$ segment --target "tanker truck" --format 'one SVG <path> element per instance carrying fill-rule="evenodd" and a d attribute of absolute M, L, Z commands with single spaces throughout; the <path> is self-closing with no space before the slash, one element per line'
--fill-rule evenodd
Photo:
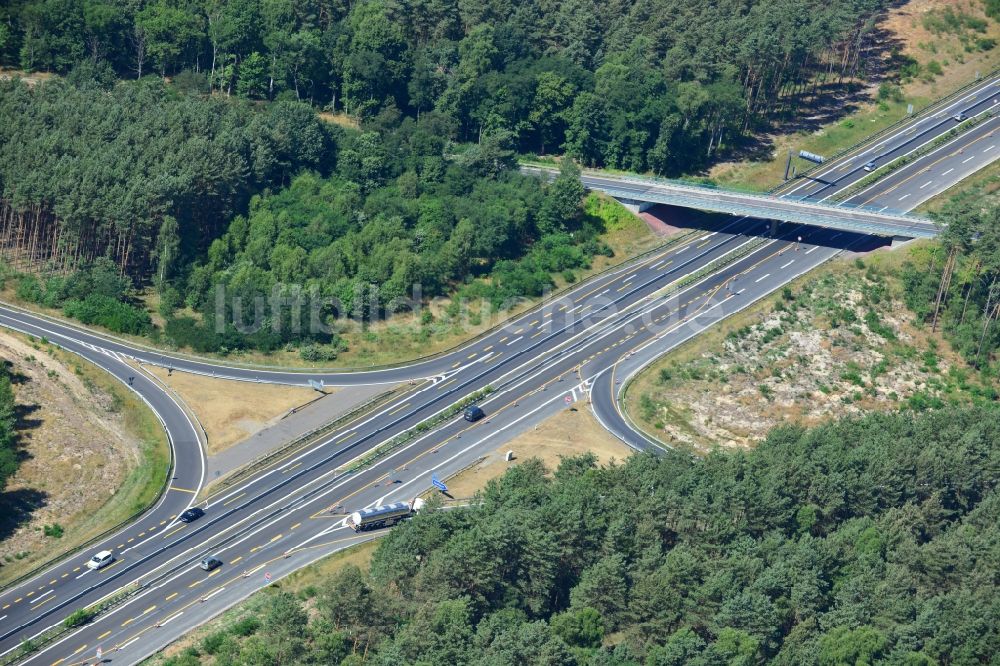
<path fill-rule="evenodd" d="M 425 503 L 422 498 L 416 498 L 410 502 L 399 502 L 356 511 L 350 514 L 347 519 L 347 525 L 357 532 L 392 526 L 403 520 L 409 518 L 423 507 Z"/>

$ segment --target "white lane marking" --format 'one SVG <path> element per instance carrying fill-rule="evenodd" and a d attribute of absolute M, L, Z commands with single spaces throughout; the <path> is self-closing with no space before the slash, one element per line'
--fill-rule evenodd
<path fill-rule="evenodd" d="M 755 283 L 758 283 L 770 276 L 770 273 L 767 273 L 756 280 L 755 279 Z"/>
<path fill-rule="evenodd" d="M 634 278 L 636 277 L 637 273 L 633 273 L 622 280 L 622 282 L 628 282 Z M 610 290 L 604 290 L 606 291 L 602 293 L 608 293 L 606 292 Z"/>
<path fill-rule="evenodd" d="M 654 269 L 658 267 L 665 262 L 662 260 L 654 264 L 649 268 Z"/>
<path fill-rule="evenodd" d="M 184 611 L 181 611 L 160 622 L 158 626 L 161 627 L 165 626 L 166 624 L 183 615 Z"/>
<path fill-rule="evenodd" d="M 902 201 L 907 198 L 907 197 L 911 195 L 908 193 L 899 198 L 899 201 Z"/>
<path fill-rule="evenodd" d="M 795 260 L 794 259 L 790 261 L 780 267 L 781 271 L 782 270 L 793 264 Z"/>
<path fill-rule="evenodd" d="M 710 233 L 698 239 L 698 241 L 702 241 L 706 240 L 710 238 L 715 234 L 712 233 Z"/>
<path fill-rule="evenodd" d="M 217 594 L 218 594 L 225 590 L 225 587 L 220 587 L 209 594 L 201 598 L 204 602 Z"/>
<path fill-rule="evenodd" d="M 0 621 L 1 621 L 7 618 L 9 616 L 5 615 L 4 616 L 0 616 Z"/>
<path fill-rule="evenodd" d="M 991 150 L 995 147 L 995 144 L 993 144 L 983 150 L 982 152 L 987 152 Z"/>
<path fill-rule="evenodd" d="M 950 168 L 941 175 L 946 175 L 954 171 L 954 168 Z"/>
<path fill-rule="evenodd" d="M 819 246 L 815 246 L 805 252 L 806 256 L 807 255 L 819 248 Z"/>
<path fill-rule="evenodd" d="M 888 207 L 889 206 L 884 206 L 877 212 L 881 212 L 887 209 Z"/>
<path fill-rule="evenodd" d="M 690 247 L 689 245 L 685 245 L 685 246 L 677 250 L 678 251 L 674 253 L 676 254 L 674 255 L 679 254 L 685 251 Z"/>
<path fill-rule="evenodd" d="M 933 181 L 929 181 L 921 185 L 919 189 L 923 189 L 928 186 L 932 184 Z"/>
<path fill-rule="evenodd" d="M 75 577 L 75 579 L 79 579 L 93 571 L 92 569 L 87 568 L 84 572 L 79 575 Z"/>
<path fill-rule="evenodd" d="M 523 339 L 523 335 L 518 337 L 506 343 L 506 346 L 510 346 L 515 343 Z"/>
<path fill-rule="evenodd" d="M 54 592 L 53 588 L 49 590 L 35 598 L 33 601 L 36 602 Z"/>
<path fill-rule="evenodd" d="M 961 162 L 964 164 L 974 159 L 974 156 L 971 156 Z"/>
<path fill-rule="evenodd" d="M 136 637 L 118 646 L 118 650 L 121 650 L 134 643 L 139 640 L 140 636 L 136 636 Z"/>

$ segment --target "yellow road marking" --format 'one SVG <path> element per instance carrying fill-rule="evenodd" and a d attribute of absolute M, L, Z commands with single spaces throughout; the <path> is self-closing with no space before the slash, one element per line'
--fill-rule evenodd
<path fill-rule="evenodd" d="M 271 539 L 269 542 L 269 543 L 273 543 L 278 540 L 282 538 L 283 534 L 279 534 Z"/>
<path fill-rule="evenodd" d="M 16 598 L 14 602 L 15 604 L 21 602 L 23 599 L 23 597 L 19 598 Z"/>
<path fill-rule="evenodd" d="M 30 597 L 36 593 L 34 591 L 30 591 L 24 596 L 29 597 Z"/>
<path fill-rule="evenodd" d="M 99 570 L 99 571 L 104 572 L 105 572 L 117 566 L 124 560 L 120 559 L 117 560 L 111 564 Z"/>
<path fill-rule="evenodd" d="M 2 608 L 2 610 L 6 610 L 7 609 L 12 605 L 8 603 L 9 604 L 5 604 Z"/>
<path fill-rule="evenodd" d="M 54 596 L 56 595 L 51 595 L 46 598 L 46 599 L 31 607 L 31 610 L 34 610 L 47 603 L 56 597 Z"/>
<path fill-rule="evenodd" d="M 146 532 L 144 531 L 139 534 L 138 537 L 141 538 L 145 536 Z"/>
<path fill-rule="evenodd" d="M 439 390 L 442 389 L 452 383 L 456 381 L 456 378 L 454 378 L 438 386 Z"/>
<path fill-rule="evenodd" d="M 392 415 L 404 409 L 410 405 L 412 403 L 408 402 L 407 402 L 392 411 L 388 412 L 388 415 Z"/>
<path fill-rule="evenodd" d="M 295 523 L 295 524 L 291 526 L 290 530 L 294 530 L 295 529 L 301 525 L 301 522 L 297 523 Z"/>
<path fill-rule="evenodd" d="M 175 593 L 172 593 L 165 598 L 165 601 L 169 601 L 177 596 L 178 596 L 178 592 L 173 592 Z"/>
<path fill-rule="evenodd" d="M 551 312 L 549 312 L 544 315 L 545 318 L 553 317 L 553 313 Z"/>
<path fill-rule="evenodd" d="M 452 364 L 451 368 L 455 368 L 459 366 L 461 362 L 459 361 L 458 361 L 453 364 Z"/>
<path fill-rule="evenodd" d="M 197 491 L 178 487 L 174 486 L 170 486 L 168 490 L 173 490 L 182 492 L 186 492 L 192 494 L 197 494 Z"/>
<path fill-rule="evenodd" d="M 125 627 L 126 626 L 135 620 L 135 618 L 130 618 L 126 620 L 121 624 L 121 627 Z"/>
<path fill-rule="evenodd" d="M 221 569 L 217 569 L 207 574 L 206 579 L 211 577 L 219 573 L 221 573 Z"/>
<path fill-rule="evenodd" d="M 493 345 L 490 345 L 482 349 L 483 352 L 487 352 L 493 349 Z"/>
<path fill-rule="evenodd" d="M 541 330 L 535 334 L 529 337 L 532 339 L 533 339 L 543 334 L 545 332 Z"/>
<path fill-rule="evenodd" d="M 487 359 L 486 363 L 491 363 L 498 359 L 499 357 L 503 355 L 504 352 L 499 352 L 496 354 L 488 360 Z"/>
<path fill-rule="evenodd" d="M 508 341 L 509 336 L 504 336 L 498 341 L 501 342 L 501 343 L 506 341 L 507 339 Z"/>
<path fill-rule="evenodd" d="M 153 605 L 146 609 L 142 614 L 143 615 L 147 614 L 151 612 L 156 609 L 156 605 Z"/>
<path fill-rule="evenodd" d="M 302 465 L 302 462 L 298 462 L 286 468 L 282 473 L 284 474 L 288 473 L 298 467 Z"/>
<path fill-rule="evenodd" d="M 74 654 L 74 655 L 79 653 L 86 649 L 87 647 L 87 645 L 85 643 L 84 645 L 80 647 L 72 653 Z"/>
<path fill-rule="evenodd" d="M 56 583 L 57 581 L 57 579 L 52 579 L 49 583 L 49 585 L 52 585 Z"/>
<path fill-rule="evenodd" d="M 475 358 L 478 354 L 478 352 L 474 352 L 467 357 L 467 359 L 471 359 Z"/>
<path fill-rule="evenodd" d="M 171 536 L 184 528 L 186 525 L 182 524 L 175 529 L 163 535 L 164 540 L 165 539 Z"/>
<path fill-rule="evenodd" d="M 102 640 L 111 634 L 111 632 L 110 630 L 100 635 L 97 640 Z"/>
<path fill-rule="evenodd" d="M 244 492 L 230 499 L 223 503 L 223 506 L 226 506 L 238 500 L 246 494 L 246 492 Z"/>
<path fill-rule="evenodd" d="M 230 564 L 234 564 L 243 559 L 243 556 L 239 556 L 231 560 Z"/>
<path fill-rule="evenodd" d="M 338 443 L 356 435 L 356 432 L 352 432 L 345 435 L 338 439 L 337 439 L 335 443 Z"/>
<path fill-rule="evenodd" d="M 69 574 L 67 573 L 65 573 L 61 575 L 61 578 L 65 578 L 69 576 Z"/>
<path fill-rule="evenodd" d="M 74 572 L 79 571 L 81 567 L 78 566 L 73 569 Z"/>
<path fill-rule="evenodd" d="M 512 333 L 515 335 L 517 335 L 523 332 L 524 330 L 523 326 L 522 328 L 519 328 Z"/>
<path fill-rule="evenodd" d="M 51 665 L 52 666 L 57 666 L 66 660 L 64 659 L 66 658 L 60 658 Z"/>
<path fill-rule="evenodd" d="M 535 320 L 531 322 L 530 321 L 529 327 L 533 327 L 537 324 L 538 324 L 540 320 Z"/>

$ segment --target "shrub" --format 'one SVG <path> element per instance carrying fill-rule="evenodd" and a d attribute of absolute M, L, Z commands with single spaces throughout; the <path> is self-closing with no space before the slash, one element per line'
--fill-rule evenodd
<path fill-rule="evenodd" d="M 43 528 L 43 532 L 45 536 L 55 538 L 61 538 L 64 534 L 64 530 L 62 526 L 57 523 L 50 525 L 45 525 Z"/>
<path fill-rule="evenodd" d="M 114 332 L 141 335 L 148 333 L 151 329 L 152 325 L 149 315 L 145 311 L 106 295 L 94 293 L 81 300 L 73 299 L 66 301 L 63 307 L 64 314 L 78 320 L 87 325 L 99 325 Z"/>
<path fill-rule="evenodd" d="M 67 628 L 73 628 L 81 626 L 91 621 L 95 615 L 94 611 L 87 609 L 78 609 L 69 615 L 64 621 L 64 626 Z"/>

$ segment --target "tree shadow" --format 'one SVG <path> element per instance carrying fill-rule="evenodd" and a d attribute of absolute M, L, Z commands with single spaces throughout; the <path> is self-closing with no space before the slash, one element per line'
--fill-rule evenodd
<path fill-rule="evenodd" d="M 878 26 L 868 34 L 863 79 L 855 78 L 839 81 L 836 74 L 826 73 L 831 79 L 805 86 L 802 92 L 784 97 L 776 110 L 747 135 L 734 140 L 727 151 L 721 153 L 716 161 L 769 161 L 774 158 L 775 138 L 800 132 L 812 133 L 849 116 L 864 105 L 876 101 L 876 91 L 882 83 L 898 83 L 900 70 L 907 60 L 901 53 L 903 44 L 896 35 Z M 823 77 L 822 67 L 812 71 L 815 80 Z M 892 6 L 904 5 L 906 0 L 897 0 Z"/>
<path fill-rule="evenodd" d="M 0 541 L 6 540 L 21 526 L 30 520 L 34 513 L 46 505 L 49 496 L 46 492 L 30 488 L 25 488 L 0 493 Z"/>

